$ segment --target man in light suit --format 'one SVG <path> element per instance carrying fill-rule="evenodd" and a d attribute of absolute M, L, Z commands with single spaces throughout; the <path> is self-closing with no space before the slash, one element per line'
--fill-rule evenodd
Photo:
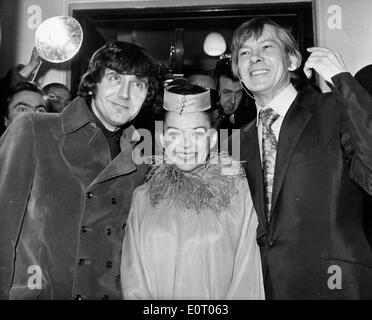
<path fill-rule="evenodd" d="M 293 36 L 285 29 L 267 18 L 256 18 L 243 24 L 235 31 L 232 42 L 232 65 L 234 73 L 254 96 L 257 108 L 257 119 L 240 130 L 240 148 L 241 160 L 245 161 L 245 170 L 259 218 L 257 241 L 260 246 L 267 299 L 349 299 L 372 298 L 372 253 L 365 236 L 362 223 L 364 200 L 363 190 L 372 195 L 372 99 L 347 71 L 340 55 L 332 50 L 317 47 L 307 49 L 311 53 L 303 68 L 308 79 L 314 69 L 327 83 L 333 92 L 323 94 L 312 85 L 306 85 L 296 89 L 291 82 L 291 73 L 301 66 L 301 57 Z"/>

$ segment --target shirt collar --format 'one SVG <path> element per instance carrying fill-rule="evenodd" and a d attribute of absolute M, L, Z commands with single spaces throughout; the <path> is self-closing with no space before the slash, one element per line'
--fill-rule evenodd
<path fill-rule="evenodd" d="M 260 121 L 259 116 L 259 112 L 263 109 L 268 108 L 272 108 L 280 117 L 284 118 L 288 110 L 295 99 L 297 95 L 297 91 L 294 87 L 292 83 L 291 83 L 283 90 L 264 107 L 260 106 L 256 100 L 257 115 L 256 122 L 256 126 L 258 126 Z"/>

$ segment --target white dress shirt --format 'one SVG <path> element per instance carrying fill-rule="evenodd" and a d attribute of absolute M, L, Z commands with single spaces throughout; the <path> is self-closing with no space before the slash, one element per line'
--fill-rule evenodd
<path fill-rule="evenodd" d="M 282 123 L 287 112 L 297 95 L 297 91 L 291 83 L 264 107 L 259 105 L 256 100 L 257 116 L 256 124 L 258 132 L 258 136 L 261 160 L 262 160 L 262 124 L 259 115 L 261 109 L 272 108 L 278 115 L 279 113 L 279 118 L 273 123 L 271 127 L 279 144 L 279 135 Z"/>

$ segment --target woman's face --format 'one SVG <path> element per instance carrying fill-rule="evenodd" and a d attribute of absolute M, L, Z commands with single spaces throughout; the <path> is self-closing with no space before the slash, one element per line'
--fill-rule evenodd
<path fill-rule="evenodd" d="M 183 171 L 191 171 L 205 163 L 210 153 L 210 149 L 214 147 L 217 139 L 217 135 L 215 130 L 211 130 L 210 121 L 208 115 L 203 112 L 185 112 L 181 114 L 177 112 L 167 112 L 164 125 L 164 133 L 162 137 L 162 142 L 164 149 L 165 160 L 176 165 Z"/>

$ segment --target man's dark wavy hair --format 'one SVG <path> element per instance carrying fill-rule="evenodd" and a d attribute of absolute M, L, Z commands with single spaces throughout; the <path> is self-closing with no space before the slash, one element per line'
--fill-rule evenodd
<path fill-rule="evenodd" d="M 87 72 L 82 76 L 79 87 L 79 96 L 83 97 L 88 101 L 95 96 L 97 85 L 103 78 L 106 68 L 109 68 L 121 74 L 131 74 L 140 77 L 148 77 L 148 90 L 144 105 L 151 103 L 156 93 L 157 83 L 156 84 L 157 67 L 155 62 L 145 49 L 134 44 L 120 41 L 109 41 L 102 47 L 95 52 L 91 58 Z"/>

